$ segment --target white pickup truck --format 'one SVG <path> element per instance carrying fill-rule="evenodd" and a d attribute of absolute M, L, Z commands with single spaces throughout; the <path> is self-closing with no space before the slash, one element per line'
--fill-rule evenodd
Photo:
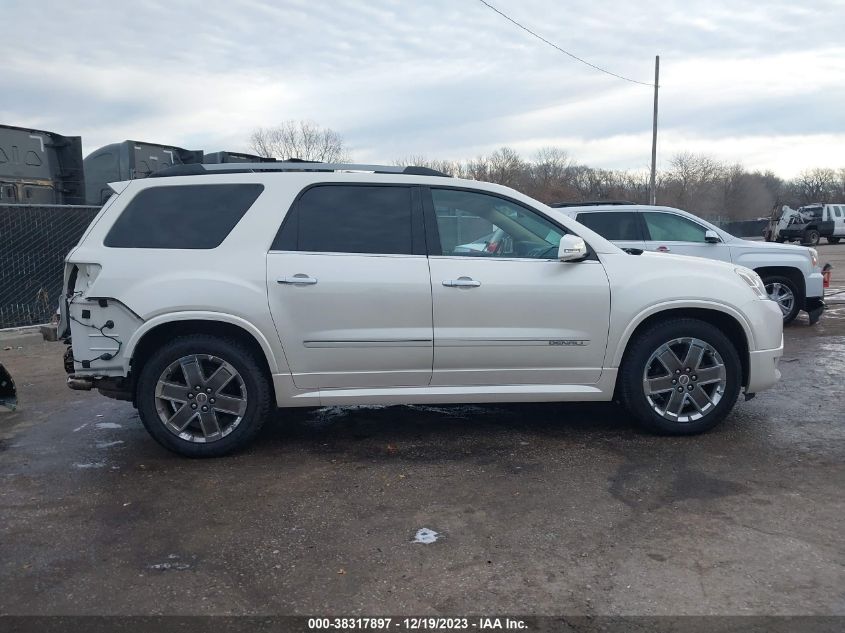
<path fill-rule="evenodd" d="M 551 204 L 622 248 L 662 252 L 726 261 L 753 269 L 762 278 L 769 296 L 778 303 L 783 315 L 784 323 L 790 323 L 802 309 L 808 313 L 811 325 L 819 320 L 825 308 L 822 270 L 819 265 L 818 253 L 815 249 L 794 245 L 749 241 L 734 236 L 696 216 L 676 208 L 620 203 L 580 205 L 567 203 Z"/>

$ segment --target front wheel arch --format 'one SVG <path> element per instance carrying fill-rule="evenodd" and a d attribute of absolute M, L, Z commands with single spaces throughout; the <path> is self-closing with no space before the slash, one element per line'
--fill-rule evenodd
<path fill-rule="evenodd" d="M 650 315 L 637 324 L 625 341 L 625 347 L 618 367 L 622 367 L 634 341 L 656 323 L 683 318 L 691 318 L 706 322 L 722 330 L 736 348 L 740 359 L 742 374 L 742 385 L 747 387 L 749 375 L 749 342 L 743 325 L 735 318 L 728 313 L 713 309 L 683 307 L 666 309 Z M 618 372 L 614 393 L 614 400 L 618 400 L 620 396 L 619 380 L 622 372 Z"/>

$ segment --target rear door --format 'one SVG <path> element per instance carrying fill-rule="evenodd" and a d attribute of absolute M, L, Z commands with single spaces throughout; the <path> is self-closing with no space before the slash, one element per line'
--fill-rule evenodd
<path fill-rule="evenodd" d="M 326 184 L 308 187 L 294 203 L 267 256 L 267 284 L 271 312 L 297 388 L 355 388 L 429 385 L 432 367 L 432 315 L 431 290 L 419 190 L 414 186 Z"/>
<path fill-rule="evenodd" d="M 636 213 L 631 211 L 586 211 L 577 213 L 576 220 L 605 238 L 613 242 L 621 248 L 628 248 L 645 249 L 645 239 L 642 229 L 640 219 Z"/>
<path fill-rule="evenodd" d="M 641 212 L 644 223 L 647 250 L 661 252 L 700 257 L 731 262 L 730 246 L 722 242 L 714 243 L 707 242 L 705 238 L 707 227 L 678 213 L 654 210 Z"/>

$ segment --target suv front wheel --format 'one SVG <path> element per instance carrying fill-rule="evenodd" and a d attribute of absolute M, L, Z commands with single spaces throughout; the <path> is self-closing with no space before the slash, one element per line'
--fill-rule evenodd
<path fill-rule="evenodd" d="M 140 417 L 147 431 L 163 446 L 179 454 L 192 457 L 211 457 L 224 455 L 244 447 L 255 437 L 267 416 L 271 403 L 271 391 L 266 374 L 252 352 L 237 340 L 201 334 L 178 337 L 152 354 L 141 369 L 137 385 L 136 399 Z"/>
<path fill-rule="evenodd" d="M 678 435 L 689 435 L 704 432 L 719 423 L 734 406 L 741 388 L 741 367 L 738 354 L 732 342 L 718 329 L 709 323 L 695 319 L 681 318 L 656 323 L 640 335 L 629 347 L 621 368 L 620 384 L 623 403 L 645 428 L 658 433 Z"/>

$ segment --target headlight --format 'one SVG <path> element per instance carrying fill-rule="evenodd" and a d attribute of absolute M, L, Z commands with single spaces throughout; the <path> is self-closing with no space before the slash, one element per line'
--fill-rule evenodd
<path fill-rule="evenodd" d="M 814 268 L 818 266 L 818 252 L 817 250 L 813 248 L 809 248 L 812 266 Z"/>
<path fill-rule="evenodd" d="M 768 298 L 764 283 L 757 273 L 749 269 L 739 268 L 735 268 L 734 270 L 738 276 L 746 282 L 760 299 Z"/>

